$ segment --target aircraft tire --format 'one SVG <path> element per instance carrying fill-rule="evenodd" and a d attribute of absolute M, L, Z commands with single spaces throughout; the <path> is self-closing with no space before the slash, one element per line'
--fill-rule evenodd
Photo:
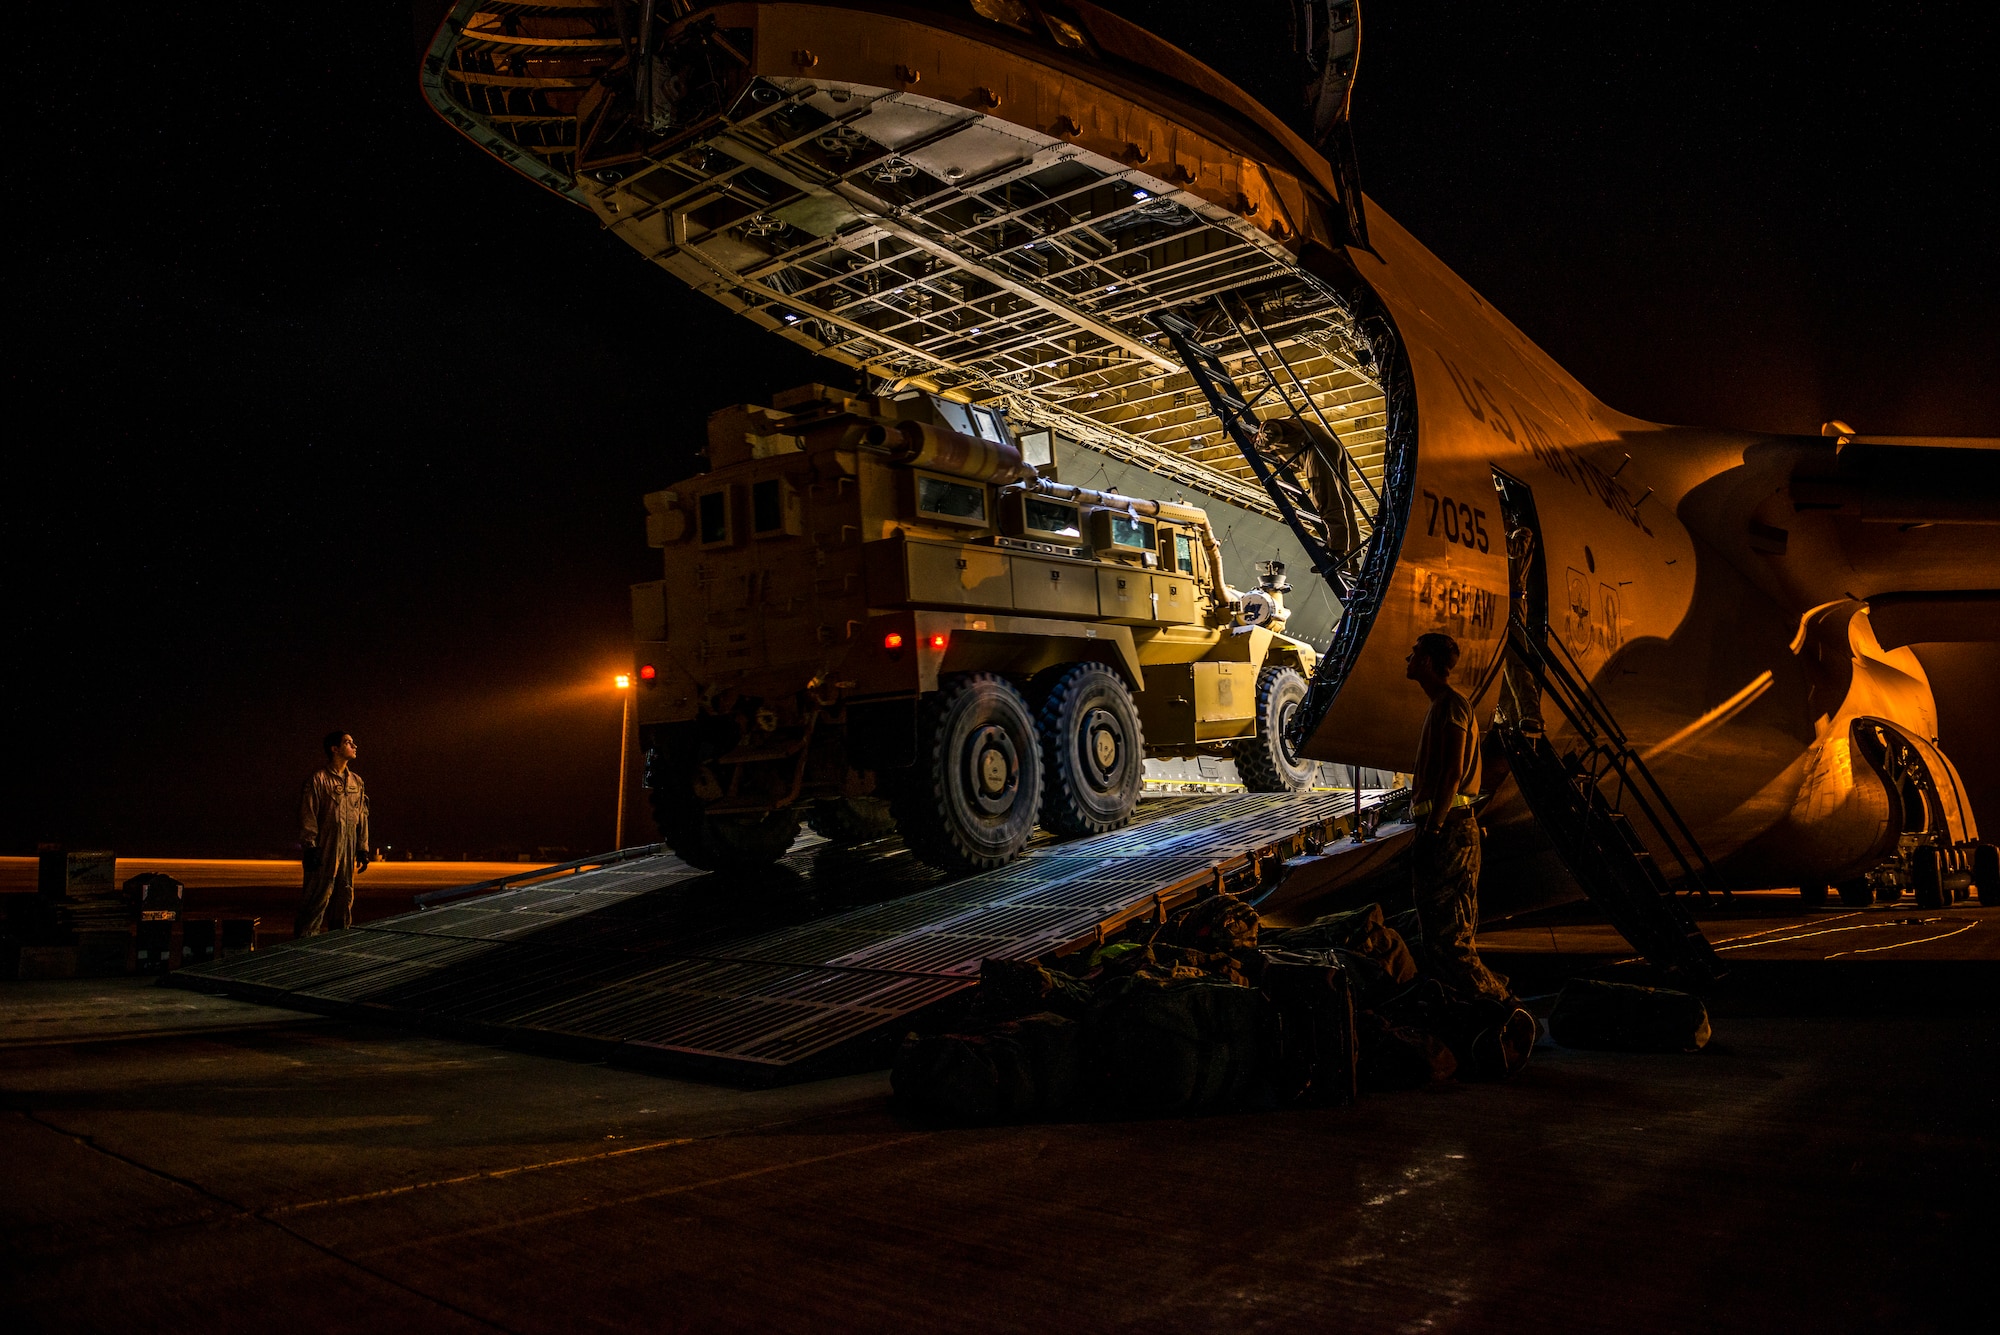
<path fill-rule="evenodd" d="M 1313 762 L 1296 759 L 1284 734 L 1307 691 L 1304 677 L 1291 667 L 1267 666 L 1258 674 L 1255 735 L 1235 743 L 1235 762 L 1245 786 L 1251 792 L 1302 792 L 1309 787 L 1314 770 Z"/>
<path fill-rule="evenodd" d="M 1866 879 L 1857 877 L 1842 882 L 1836 887 L 1842 904 L 1852 908 L 1867 907 L 1872 901 L 1872 891 Z"/>
<path fill-rule="evenodd" d="M 947 675 L 937 692 L 925 697 L 918 711 L 916 763 L 900 775 L 890 802 L 903 837 L 917 858 L 947 872 L 968 873 L 999 867 L 1019 855 L 1033 833 L 1041 801 L 1043 766 L 1034 718 L 1022 693 L 1006 679 L 990 672 Z"/>
<path fill-rule="evenodd" d="M 1972 874 L 1979 902 L 1984 907 L 2000 906 L 2000 849 L 1993 844 L 1981 842 L 1972 847 L 1970 861 Z"/>
<path fill-rule="evenodd" d="M 1910 857 L 1913 884 L 1918 907 L 1926 909 L 1950 908 L 1951 895 L 1944 879 L 1941 852 L 1934 847 L 1921 847 L 1912 850 Z"/>
<path fill-rule="evenodd" d="M 1129 690 L 1115 671 L 1099 663 L 1082 663 L 1052 673 L 1038 713 L 1037 724 L 1043 760 L 1041 824 L 1053 833 L 1072 837 L 1102 833 L 1127 825 L 1144 782 L 1144 747 L 1142 726 Z"/>
<path fill-rule="evenodd" d="M 1817 908 L 1825 906 L 1828 896 L 1829 885 L 1824 882 L 1813 882 L 1799 886 L 1801 897 L 1806 907 Z"/>

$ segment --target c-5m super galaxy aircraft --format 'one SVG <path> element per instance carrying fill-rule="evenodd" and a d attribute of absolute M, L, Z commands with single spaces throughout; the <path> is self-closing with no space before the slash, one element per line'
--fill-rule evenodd
<path fill-rule="evenodd" d="M 1297 0 L 1295 18 L 1306 105 L 1283 118 L 1184 52 L 1101 8 L 1068 0 L 696 4 L 682 0 L 459 0 L 422 61 L 424 95 L 443 118 L 523 175 L 593 214 L 656 265 L 743 317 L 885 383 L 1004 407 L 1009 417 L 1226 503 L 1284 520 L 1343 609 L 1291 734 L 1299 755 L 1390 769 L 1407 767 L 1425 701 L 1402 671 L 1418 633 L 1447 630 L 1465 647 L 1458 679 L 1484 712 L 1501 702 L 1502 780 L 1485 813 L 1498 878 L 1514 849 L 1554 847 L 1580 879 L 1639 877 L 1657 885 L 1837 887 L 1851 903 L 1909 887 L 1935 905 L 1975 881 L 1983 899 L 2000 890 L 1956 769 L 1940 749 L 1933 692 L 1912 643 L 2000 640 L 2000 440 L 1874 438 L 1832 423 L 1815 438 L 1663 426 L 1607 408 L 1358 190 L 1346 113 L 1361 29 L 1353 2 Z"/>

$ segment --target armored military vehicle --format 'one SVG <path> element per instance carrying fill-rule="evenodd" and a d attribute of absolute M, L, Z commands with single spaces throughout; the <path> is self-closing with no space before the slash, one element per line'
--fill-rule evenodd
<path fill-rule="evenodd" d="M 633 586 L 638 717 L 655 813 L 665 840 L 690 862 L 709 869 L 767 863 L 784 853 L 804 820 L 833 840 L 860 840 L 897 828 L 922 859 L 949 870 L 989 869 L 1018 855 L 1038 822 L 1059 835 L 1104 832 L 1127 822 L 1141 788 L 1145 757 L 1229 753 L 1253 790 L 1300 790 L 1312 772 L 1285 737 L 1317 658 L 1311 645 L 1286 635 L 1281 569 L 1243 593 L 1226 583 L 1216 540 L 1201 508 L 1066 485 L 1054 477 L 1047 432 L 1016 436 L 1000 408 L 918 390 L 871 398 L 813 385 L 710 417 L 704 473 L 646 497 L 649 540 L 664 551 L 663 579 Z"/>

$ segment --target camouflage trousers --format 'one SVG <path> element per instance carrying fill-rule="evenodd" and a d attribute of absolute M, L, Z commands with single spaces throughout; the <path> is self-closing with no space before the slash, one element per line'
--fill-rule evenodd
<path fill-rule="evenodd" d="M 1414 902 L 1422 933 L 1421 950 L 1431 974 L 1467 997 L 1484 997 L 1499 1001 L 1511 999 L 1506 980 L 1482 964 L 1474 945 L 1481 852 L 1478 825 L 1468 808 L 1447 815 L 1443 829 L 1435 833 L 1420 830 L 1414 844 Z"/>

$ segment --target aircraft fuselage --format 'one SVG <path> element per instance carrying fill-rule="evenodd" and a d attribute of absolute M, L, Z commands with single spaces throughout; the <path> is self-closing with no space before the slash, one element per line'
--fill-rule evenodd
<path fill-rule="evenodd" d="M 1494 677 L 1510 614 L 1509 524 L 1532 527 L 1531 617 L 1592 684 L 1728 881 L 1746 885 L 1854 878 L 1915 832 L 1956 847 L 1978 838 L 1956 771 L 1937 747 L 1937 710 L 1913 640 L 1991 638 L 1991 590 L 2000 584 L 1991 442 L 1913 444 L 1671 427 L 1621 415 L 1599 401 L 1269 111 L 1187 54 L 1088 4 L 733 3 L 698 8 L 631 34 L 594 10 L 557 18 L 485 14 L 468 0 L 446 18 L 424 66 L 431 104 L 474 141 L 576 204 L 660 267 L 750 320 L 878 379 L 1007 404 L 1010 413 L 1239 505 L 1262 501 L 1149 317 L 1163 310 L 1196 312 L 1275 393 L 1264 414 L 1297 392 L 1342 442 L 1372 502 L 1345 637 L 1326 660 L 1338 690 L 1303 746 L 1311 758 L 1407 769 L 1426 702 L 1402 671 L 1415 636 L 1442 629 L 1463 646 L 1457 680 L 1469 689 Z M 1939 477 L 1971 476 L 1966 495 L 1884 482 L 1907 457 Z M 1503 849 L 1529 817 L 1504 785 L 1487 817 Z M 1896 634 L 1878 637 L 1871 616 L 1895 605 Z"/>

